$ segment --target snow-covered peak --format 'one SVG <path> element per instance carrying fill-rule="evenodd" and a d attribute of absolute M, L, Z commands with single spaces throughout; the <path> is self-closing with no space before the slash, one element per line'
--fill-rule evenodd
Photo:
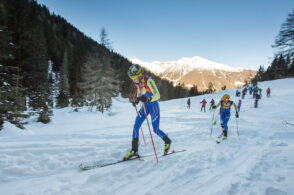
<path fill-rule="evenodd" d="M 222 70 L 234 72 L 238 72 L 244 70 L 241 68 L 236 68 L 223 64 L 222 64 L 197 56 L 189 58 L 188 57 L 184 57 L 176 61 L 160 62 L 161 61 L 146 62 L 136 58 L 130 59 L 131 62 L 139 64 L 144 67 L 150 70 L 159 74 L 164 72 L 177 71 L 181 70 L 184 74 L 191 71 L 195 69 L 199 69 L 218 70 Z"/>

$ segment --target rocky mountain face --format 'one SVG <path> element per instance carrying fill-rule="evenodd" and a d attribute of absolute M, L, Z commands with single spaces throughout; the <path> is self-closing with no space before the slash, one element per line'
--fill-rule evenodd
<path fill-rule="evenodd" d="M 203 91 L 209 88 L 209 83 L 212 82 L 212 88 L 218 91 L 224 86 L 228 89 L 233 88 L 237 88 L 243 85 L 248 81 L 249 82 L 256 75 L 256 71 L 237 68 L 222 64 L 211 61 L 197 56 L 192 58 L 182 58 L 176 61 L 166 62 L 161 62 L 157 61 L 149 63 L 150 62 L 144 62 L 138 59 L 129 59 L 134 63 L 140 64 L 143 67 L 147 69 L 157 75 L 168 80 L 172 81 L 174 85 L 183 84 L 188 88 L 192 87 L 193 85 L 197 85 L 199 91 Z"/>

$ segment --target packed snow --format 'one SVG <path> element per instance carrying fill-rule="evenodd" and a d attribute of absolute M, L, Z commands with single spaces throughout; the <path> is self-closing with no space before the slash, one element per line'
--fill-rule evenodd
<path fill-rule="evenodd" d="M 131 194 L 154 195 L 161 194 L 174 195 L 183 194 L 194 195 L 255 194 L 275 195 L 294 194 L 294 126 L 282 122 L 294 123 L 294 79 L 283 79 L 274 81 L 262 82 L 258 85 L 264 90 L 258 108 L 253 108 L 254 100 L 248 94 L 242 102 L 239 120 L 235 118 L 233 108 L 229 126 L 228 139 L 217 145 L 216 138 L 221 132 L 218 111 L 214 114 L 217 124 L 213 126 L 212 137 L 210 134 L 213 112 L 208 110 L 209 105 L 206 106 L 206 112 L 200 112 L 201 102 L 204 97 L 208 103 L 213 97 L 217 102 L 224 93 L 229 93 L 232 100 L 237 103 L 239 98 L 234 96 L 235 90 L 221 91 L 215 94 L 191 97 L 191 109 L 187 109 L 186 98 L 160 102 L 161 112 L 161 129 L 167 133 L 172 140 L 171 149 L 186 149 L 186 151 L 159 158 L 158 165 L 154 156 L 148 157 L 143 161 L 137 160 L 129 161 L 114 165 L 85 171 L 79 169 L 79 164 L 106 163 L 121 160 L 131 147 L 132 129 L 136 115 L 136 111 L 127 100 L 120 97 L 114 98 L 112 110 L 103 115 L 98 112 L 88 112 L 86 107 L 78 112 L 73 112 L 71 108 L 59 109 L 54 110 L 52 122 L 46 125 L 36 122 L 36 118 L 31 118 L 25 130 L 20 130 L 8 123 L 4 123 L 4 128 L 0 133 L 0 195 L 30 195 L 55 194 L 97 195 L 112 194 L 127 195 Z M 153 149 L 147 125 L 145 121 L 142 127 L 146 141 L 145 145 L 140 131 L 140 139 L 139 154 L 153 154 Z M 153 137 L 158 155 L 162 153 L 164 144 L 162 140 L 153 133 Z M 269 86 L 271 90 L 271 97 L 267 98 L 265 92 Z"/>

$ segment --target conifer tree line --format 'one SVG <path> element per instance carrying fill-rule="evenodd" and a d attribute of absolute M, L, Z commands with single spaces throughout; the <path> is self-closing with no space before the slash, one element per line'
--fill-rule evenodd
<path fill-rule="evenodd" d="M 0 0 L 0 91 L 0 130 L 2 129 L 4 121 L 8 121 L 16 125 L 21 128 L 24 128 L 23 119 L 35 115 L 39 116 L 38 120 L 44 123 L 48 123 L 52 114 L 52 108 L 61 108 L 71 106 L 77 111 L 83 106 L 88 106 L 90 110 L 94 109 L 103 112 L 111 108 L 112 103 L 111 98 L 120 95 L 127 98 L 132 90 L 132 82 L 128 77 L 127 72 L 131 62 L 104 44 L 100 44 L 85 35 L 69 23 L 63 18 L 53 13 L 51 14 L 46 6 L 41 6 L 33 0 Z M 180 85 L 174 87 L 172 83 L 166 80 L 161 79 L 151 73 L 147 73 L 154 79 L 157 84 L 161 94 L 161 100 L 166 100 L 170 99 L 190 96 L 199 94 L 196 85 L 189 90 Z"/>
<path fill-rule="evenodd" d="M 265 70 L 264 66 L 260 66 L 256 76 L 252 81 L 254 84 L 258 81 L 262 81 L 278 79 L 290 77 L 294 77 L 294 9 L 288 16 L 286 20 L 287 21 L 282 24 L 279 34 L 276 38 L 275 43 L 272 47 L 278 48 L 279 51 L 274 58 L 269 67 Z"/>

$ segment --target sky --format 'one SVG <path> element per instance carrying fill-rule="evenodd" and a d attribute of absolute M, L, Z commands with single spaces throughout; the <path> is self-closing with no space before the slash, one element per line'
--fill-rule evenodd
<path fill-rule="evenodd" d="M 105 28 L 114 50 L 127 58 L 137 58 L 143 61 L 151 62 L 154 61 L 174 61 L 184 57 L 190 57 L 199 56 L 220 63 L 232 66 L 257 70 L 260 65 L 269 66 L 277 50 L 272 47 L 282 25 L 294 8 L 294 0 L 288 0 L 196 0 L 94 0 L 38 0 L 36 1 L 47 6 L 51 12 L 63 17 L 86 35 L 99 42 L 100 40 L 99 36 L 102 28 Z"/>

